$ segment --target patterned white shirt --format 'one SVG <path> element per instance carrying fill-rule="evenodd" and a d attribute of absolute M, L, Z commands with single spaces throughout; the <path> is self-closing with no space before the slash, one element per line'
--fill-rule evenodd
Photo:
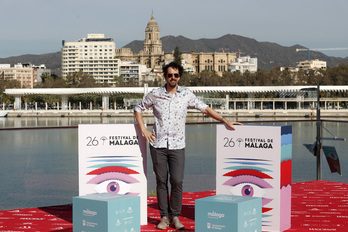
<path fill-rule="evenodd" d="M 202 100 L 192 93 L 192 91 L 179 85 L 173 97 L 166 90 L 165 86 L 154 89 L 146 96 L 144 97 L 142 101 L 135 106 L 134 111 L 141 113 L 152 106 L 155 120 L 153 128 L 153 131 L 156 135 L 156 139 L 151 145 L 156 148 L 180 149 L 185 148 L 185 127 L 187 112 L 188 109 L 197 109 L 202 112 L 204 112 L 207 106 Z"/>

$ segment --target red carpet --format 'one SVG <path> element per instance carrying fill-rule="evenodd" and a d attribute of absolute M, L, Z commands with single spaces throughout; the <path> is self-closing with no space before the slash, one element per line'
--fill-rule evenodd
<path fill-rule="evenodd" d="M 286 232 L 301 231 L 337 231 L 341 232 L 348 231 L 348 184 L 323 181 L 310 181 L 312 182 L 292 183 L 292 227 Z M 56 206 L 40 208 L 33 208 L 4 211 L 0 211 L 0 232 L 55 231 L 72 231 L 72 209 L 71 205 L 64 205 L 62 206 Z M 202 192 L 184 193 L 183 206 L 181 220 L 187 229 L 184 231 L 194 231 L 194 199 L 215 195 L 215 191 L 206 191 Z M 140 231 L 156 231 L 155 225 L 159 222 L 160 218 L 156 202 L 156 197 L 148 197 L 148 225 L 142 226 Z M 173 228 L 166 231 L 175 231 Z"/>

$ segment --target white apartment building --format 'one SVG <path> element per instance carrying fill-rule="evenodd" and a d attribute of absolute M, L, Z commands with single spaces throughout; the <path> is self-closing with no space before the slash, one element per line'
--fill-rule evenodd
<path fill-rule="evenodd" d="M 257 70 L 257 58 L 252 58 L 249 56 L 245 56 L 243 57 L 238 57 L 237 59 L 236 57 L 234 62 L 229 64 L 228 68 L 229 72 L 231 72 L 240 71 L 240 73 L 243 73 L 248 70 L 250 72 L 256 72 Z"/>
<path fill-rule="evenodd" d="M 326 61 L 322 61 L 317 59 L 313 59 L 315 60 L 310 60 L 300 61 L 297 66 L 299 69 L 310 70 L 326 69 L 327 65 L 327 63 Z"/>
<path fill-rule="evenodd" d="M 131 61 L 121 61 L 120 66 L 119 76 L 123 78 L 126 83 L 130 81 L 132 79 L 133 82 L 134 80 L 134 83 L 139 83 L 137 84 L 141 85 L 141 78 L 142 74 L 147 72 L 147 68 L 146 65 L 143 65 L 139 63 Z"/>
<path fill-rule="evenodd" d="M 62 61 L 62 74 L 64 79 L 70 74 L 81 71 L 90 75 L 99 83 L 115 83 L 114 78 L 119 76 L 119 66 L 120 60 L 115 58 L 115 49 L 116 45 L 112 38 L 108 38 L 103 34 L 88 34 L 87 38 L 83 38 L 75 42 L 67 42 L 63 41 L 62 44 L 63 46 L 61 51 Z"/>

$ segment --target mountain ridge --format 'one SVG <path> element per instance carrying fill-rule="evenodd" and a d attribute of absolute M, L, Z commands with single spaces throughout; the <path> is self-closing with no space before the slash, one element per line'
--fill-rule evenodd
<path fill-rule="evenodd" d="M 273 42 L 260 42 L 255 39 L 233 34 L 227 34 L 214 39 L 208 39 L 204 38 L 195 40 L 187 38 L 181 35 L 177 36 L 165 36 L 161 38 L 163 51 L 166 53 L 171 53 L 177 46 L 181 52 L 234 52 L 238 53 L 240 51 L 242 56 L 249 55 L 251 58 L 257 56 L 258 60 L 258 68 L 269 70 L 275 67 L 295 67 L 299 61 L 307 60 L 307 52 L 296 52 L 296 48 L 306 48 L 298 44 L 289 47 L 280 45 Z M 61 60 L 60 50 L 59 52 L 49 53 L 38 55 L 29 54 L 4 58 L 0 58 L 0 64 L 8 63 L 12 65 L 19 63 L 32 63 L 36 65 L 44 64 L 55 73 L 60 72 Z M 311 59 L 326 60 L 328 67 L 333 67 L 344 61 L 348 61 L 348 57 L 344 58 L 329 56 L 317 51 L 311 51 L 310 53 Z M 135 53 L 137 53 L 143 49 L 143 40 L 135 40 L 122 47 L 130 48 Z"/>
<path fill-rule="evenodd" d="M 172 52 L 177 46 L 181 52 L 222 52 L 223 50 L 227 52 L 238 52 L 239 49 L 242 53 L 241 56 L 248 55 L 251 57 L 257 56 L 258 60 L 258 69 L 265 69 L 269 70 L 275 67 L 296 67 L 297 63 L 307 59 L 307 52 L 296 52 L 296 49 L 301 48 L 306 48 L 298 44 L 287 47 L 288 46 L 283 46 L 273 42 L 260 42 L 254 39 L 232 34 L 227 34 L 218 38 L 212 39 L 204 39 L 192 40 L 181 35 L 177 36 L 165 36 L 161 38 L 163 50 L 166 53 Z M 348 57 L 344 58 L 328 56 L 320 52 L 314 51 L 310 52 L 311 59 L 318 59 L 327 61 L 327 65 L 330 67 L 336 66 L 343 61 L 348 61 Z M 134 53 L 139 52 L 143 46 L 143 41 L 136 40 L 122 47 L 131 48 Z"/>

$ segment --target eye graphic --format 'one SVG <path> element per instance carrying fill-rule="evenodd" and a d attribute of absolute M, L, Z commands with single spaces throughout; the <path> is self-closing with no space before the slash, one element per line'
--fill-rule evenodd
<path fill-rule="evenodd" d="M 234 195 L 246 196 L 251 197 L 261 197 L 264 195 L 265 191 L 261 188 L 251 183 L 242 183 L 235 186 L 231 187 L 230 192 Z"/>
<path fill-rule="evenodd" d="M 140 173 L 130 168 L 124 167 L 126 165 L 118 166 L 106 166 L 102 165 L 101 167 L 93 170 L 86 175 L 96 175 L 92 179 L 87 182 L 87 184 L 96 184 L 95 189 L 98 193 L 105 193 L 105 192 L 118 194 L 129 195 L 139 195 L 139 193 L 135 193 L 129 192 L 132 188 L 131 184 L 138 183 L 140 182 L 130 174 L 138 174 Z"/>
<path fill-rule="evenodd" d="M 273 178 L 264 173 L 254 170 L 243 169 L 241 170 L 237 170 L 226 173 L 224 176 L 228 176 L 232 177 L 223 184 L 226 185 L 233 186 L 228 190 L 234 195 L 253 197 L 262 197 L 262 205 L 264 206 L 273 200 L 269 199 L 263 197 L 266 193 L 264 189 L 273 187 L 267 182 L 263 179 L 271 179 Z"/>
<path fill-rule="evenodd" d="M 271 198 L 265 198 L 273 195 L 269 194 L 273 188 L 268 180 L 272 180 L 274 178 L 270 174 L 273 172 L 269 160 L 259 159 L 232 158 L 228 158 L 224 163 L 228 164 L 230 165 L 224 168 L 224 169 L 229 171 L 222 176 L 227 177 L 231 177 L 222 184 L 226 185 L 231 187 L 227 190 L 233 195 L 252 197 L 260 197 L 262 200 L 262 210 L 263 218 L 268 218 L 266 217 L 271 216 L 267 214 L 274 208 L 266 206 L 274 200 Z M 268 221 L 262 220 L 262 226 L 264 223 L 268 223 Z"/>
<path fill-rule="evenodd" d="M 256 192 L 256 188 L 254 187 L 258 187 L 259 189 L 268 188 L 272 188 L 272 186 L 264 180 L 258 177 L 254 176 L 242 175 L 244 176 L 237 176 L 230 179 L 224 183 L 224 185 L 235 186 L 237 186 L 241 184 L 245 185 L 249 185 L 249 186 L 254 188 L 255 190 L 252 191 Z"/>
<path fill-rule="evenodd" d="M 127 194 L 131 190 L 131 186 L 125 182 L 120 180 L 108 180 L 98 184 L 95 188 L 95 190 L 99 193 L 106 193 L 104 192 L 119 194 L 123 194 L 123 195 Z"/>

